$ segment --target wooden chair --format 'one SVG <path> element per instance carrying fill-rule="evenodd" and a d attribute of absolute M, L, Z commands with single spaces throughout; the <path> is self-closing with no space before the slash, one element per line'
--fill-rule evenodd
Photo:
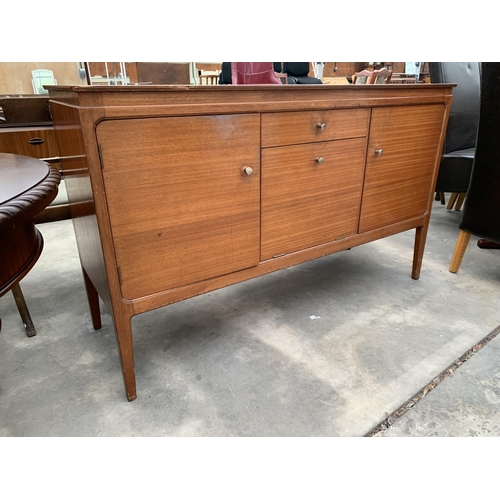
<path fill-rule="evenodd" d="M 48 90 L 43 88 L 44 85 L 56 85 L 57 83 L 52 70 L 38 69 L 32 71 L 32 82 L 33 90 L 35 94 L 48 94 Z"/>
<path fill-rule="evenodd" d="M 206 71 L 200 70 L 199 75 L 200 85 L 217 85 L 219 80 L 219 71 Z"/>
<path fill-rule="evenodd" d="M 371 80 L 369 83 L 374 84 L 388 84 L 390 83 L 393 71 L 385 67 L 382 68 L 378 70 L 374 70 L 373 73 Z"/>
<path fill-rule="evenodd" d="M 352 83 L 355 84 L 370 84 L 373 77 L 373 71 L 370 71 L 365 69 L 359 72 L 354 73 L 353 77 L 352 78 Z"/>
<path fill-rule="evenodd" d="M 353 84 L 387 84 L 390 82 L 393 71 L 384 67 L 378 70 L 370 71 L 365 69 L 365 70 L 358 72 L 353 75 Z"/>

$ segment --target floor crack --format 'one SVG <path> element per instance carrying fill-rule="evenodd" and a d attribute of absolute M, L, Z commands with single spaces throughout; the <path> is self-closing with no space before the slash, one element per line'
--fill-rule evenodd
<path fill-rule="evenodd" d="M 408 411 L 412 408 L 436 387 L 444 380 L 451 375 L 462 365 L 485 346 L 500 333 L 500 324 L 485 337 L 474 345 L 458 358 L 430 382 L 421 389 L 387 417 L 363 436 L 366 437 L 378 437 L 389 428 Z"/>

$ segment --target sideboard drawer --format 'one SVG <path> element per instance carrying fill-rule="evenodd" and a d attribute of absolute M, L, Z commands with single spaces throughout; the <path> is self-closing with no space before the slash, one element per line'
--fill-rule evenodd
<path fill-rule="evenodd" d="M 370 109 L 358 109 L 324 110 L 290 112 L 272 113 L 266 113 L 262 115 L 262 132 L 261 143 L 263 148 L 277 146 L 299 144 L 350 138 L 363 137 L 367 135 Z"/>

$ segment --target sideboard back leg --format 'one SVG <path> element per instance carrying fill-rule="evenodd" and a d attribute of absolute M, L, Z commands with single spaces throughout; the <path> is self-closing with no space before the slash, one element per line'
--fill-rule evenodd
<path fill-rule="evenodd" d="M 83 267 L 82 269 L 87 297 L 91 314 L 92 322 L 94 330 L 99 330 L 102 326 L 100 313 L 99 298 L 98 293 Z"/>
<path fill-rule="evenodd" d="M 428 229 L 428 220 L 427 223 L 422 226 L 416 228 L 416 231 L 414 249 L 413 264 L 411 277 L 416 280 L 419 279 L 426 240 Z"/>

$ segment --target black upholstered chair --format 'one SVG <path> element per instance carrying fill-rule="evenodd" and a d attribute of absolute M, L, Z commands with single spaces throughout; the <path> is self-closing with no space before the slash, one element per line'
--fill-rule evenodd
<path fill-rule="evenodd" d="M 451 209 L 457 199 L 456 210 L 460 209 L 468 189 L 472 167 L 479 115 L 480 77 L 480 62 L 430 62 L 429 67 L 431 83 L 456 83 L 457 87 L 453 88 L 453 98 L 436 187 L 436 191 L 444 204 L 444 193 L 452 193 L 447 208 Z"/>
<path fill-rule="evenodd" d="M 322 84 L 322 81 L 320 79 L 308 76 L 309 70 L 309 62 L 283 62 L 283 73 L 286 73 L 288 76 L 288 84 Z"/>
<path fill-rule="evenodd" d="M 500 99 L 498 98 L 500 85 L 500 63 L 482 63 L 480 116 L 475 153 L 470 183 L 464 206 L 462 219 L 459 225 L 460 231 L 449 270 L 454 273 L 458 271 L 471 234 L 498 244 L 500 243 Z"/>

